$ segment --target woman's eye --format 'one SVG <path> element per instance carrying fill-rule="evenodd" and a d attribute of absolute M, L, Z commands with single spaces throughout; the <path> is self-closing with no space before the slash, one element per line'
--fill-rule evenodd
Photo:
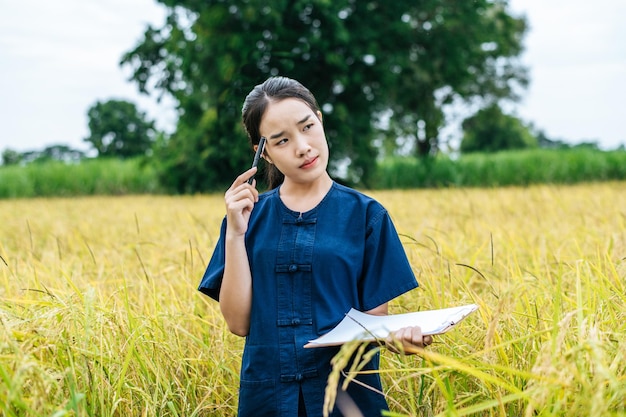
<path fill-rule="evenodd" d="M 303 130 L 305 131 L 310 129 L 313 125 L 313 123 L 306 125 Z"/>
<path fill-rule="evenodd" d="M 280 145 L 285 143 L 289 140 L 286 138 L 284 138 L 280 140 L 275 144 Z"/>

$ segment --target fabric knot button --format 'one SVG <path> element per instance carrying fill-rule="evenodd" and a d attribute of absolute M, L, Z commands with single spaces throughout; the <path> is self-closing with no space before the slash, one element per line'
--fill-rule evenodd
<path fill-rule="evenodd" d="M 296 265 L 290 265 L 289 268 L 289 272 L 296 272 L 298 270 L 298 266 Z"/>
<path fill-rule="evenodd" d="M 294 325 L 298 325 L 300 324 L 300 320 L 298 318 L 294 318 L 292 321 L 293 326 Z"/>
<path fill-rule="evenodd" d="M 295 380 L 299 382 L 303 380 L 304 378 L 302 374 L 298 374 L 295 376 Z"/>

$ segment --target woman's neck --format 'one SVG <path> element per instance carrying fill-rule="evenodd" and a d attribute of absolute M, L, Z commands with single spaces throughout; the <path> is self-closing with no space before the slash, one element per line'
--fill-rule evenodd
<path fill-rule="evenodd" d="M 309 183 L 299 183 L 291 181 L 286 177 L 280 189 L 280 197 L 283 202 L 290 210 L 302 213 L 310 210 L 316 207 L 324 198 L 332 186 L 334 180 L 326 173 L 314 181 Z"/>

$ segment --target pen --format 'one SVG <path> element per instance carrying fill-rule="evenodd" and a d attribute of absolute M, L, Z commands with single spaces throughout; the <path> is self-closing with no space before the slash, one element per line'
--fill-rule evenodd
<path fill-rule="evenodd" d="M 264 136 L 261 136 L 259 142 L 255 155 L 253 160 L 252 167 L 257 167 L 261 156 L 264 150 L 266 139 Z M 255 175 L 254 175 L 248 180 L 248 184 L 252 184 L 253 181 L 255 177 Z"/>

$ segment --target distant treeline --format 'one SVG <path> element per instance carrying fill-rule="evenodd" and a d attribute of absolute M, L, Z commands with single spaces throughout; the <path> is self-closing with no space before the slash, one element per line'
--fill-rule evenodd
<path fill-rule="evenodd" d="M 526 185 L 543 183 L 566 184 L 582 182 L 626 180 L 626 150 L 604 151 L 582 148 L 552 150 L 542 149 L 512 151 L 484 154 L 467 154 L 456 159 L 442 156 L 436 158 L 422 159 L 412 157 L 386 159 L 378 164 L 373 182 L 368 186 L 372 189 L 424 188 L 449 187 L 488 187 Z M 141 158 L 126 160 L 97 158 L 73 163 L 49 162 L 24 165 L 0 166 L 0 198 L 105 195 L 164 193 L 154 169 Z"/>

